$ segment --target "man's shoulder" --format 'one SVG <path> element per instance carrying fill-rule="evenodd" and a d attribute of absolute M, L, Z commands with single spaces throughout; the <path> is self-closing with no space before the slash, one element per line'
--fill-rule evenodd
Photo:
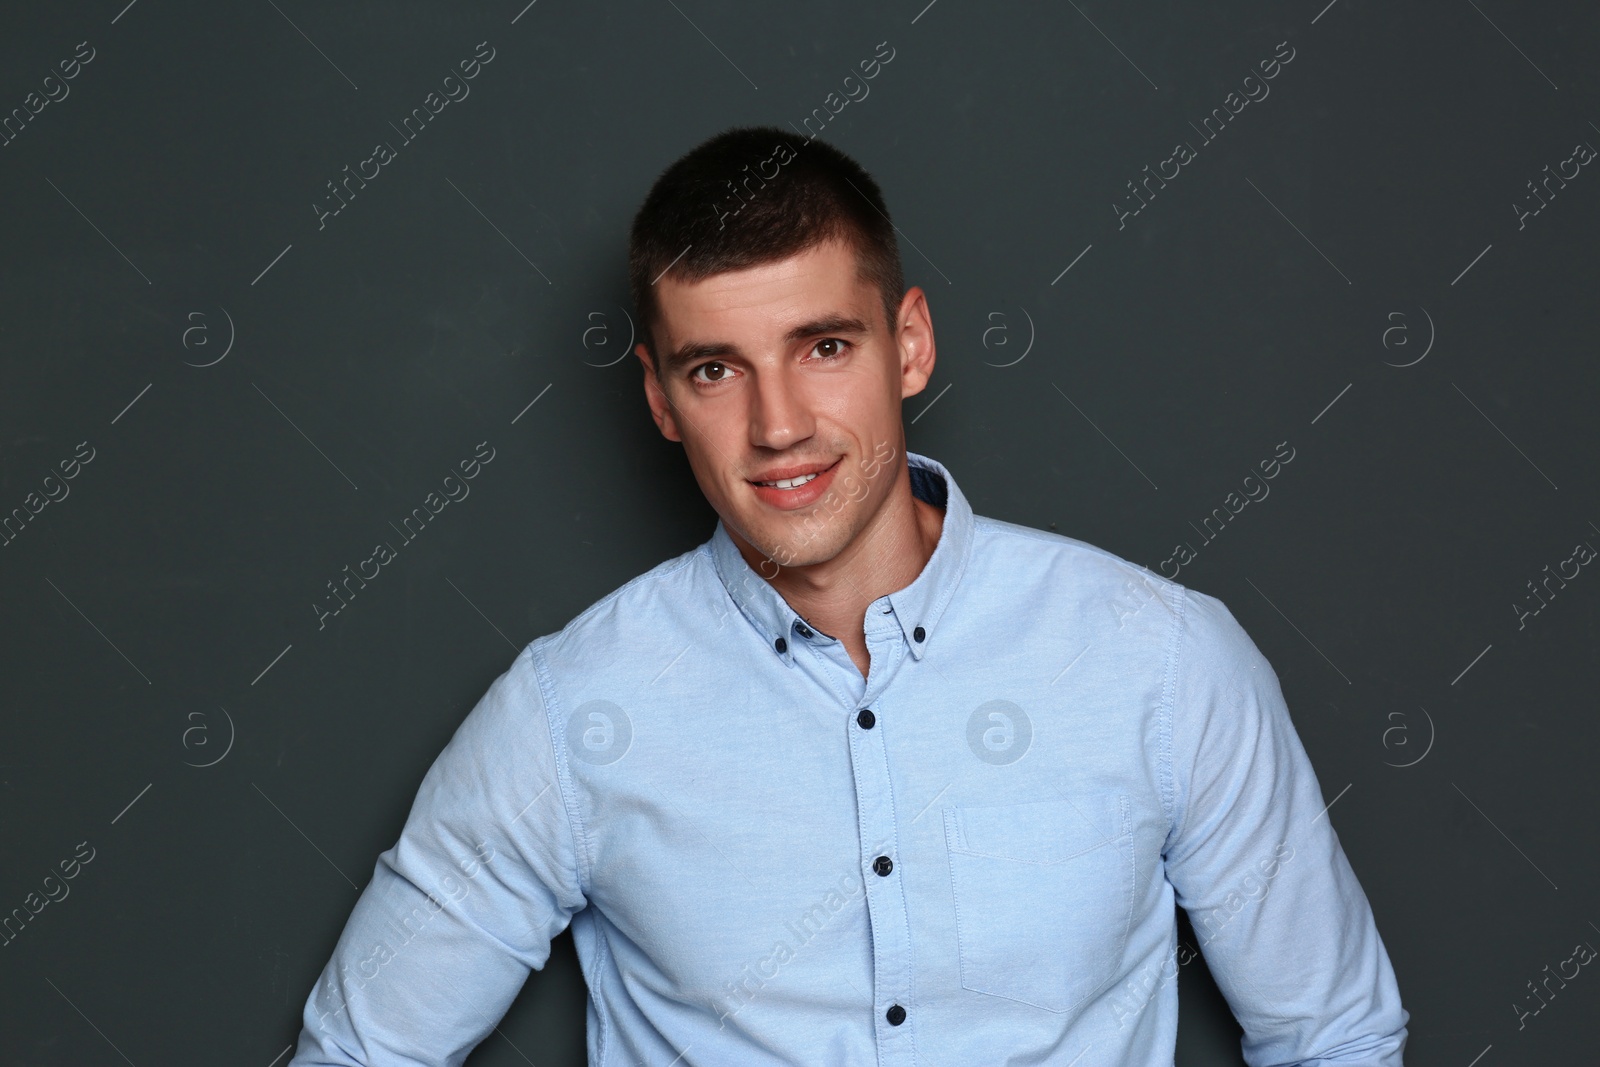
<path fill-rule="evenodd" d="M 1141 606 L 1147 601 L 1158 601 L 1167 608 L 1167 615 L 1184 633 L 1184 644 L 1210 653 L 1239 655 L 1254 648 L 1228 607 L 1219 598 L 1158 573 L 1102 547 L 1066 535 L 983 516 L 974 516 L 976 531 L 973 560 L 987 562 L 986 580 L 998 583 L 1022 581 L 1028 594 L 1069 599 L 1076 602 L 1099 601 L 1112 605 L 1119 629 L 1130 605 Z"/>
<path fill-rule="evenodd" d="M 1145 621 L 1141 629 L 1150 637 L 1172 645 L 1195 678 L 1218 676 L 1224 684 L 1231 684 L 1241 672 L 1272 670 L 1261 651 L 1226 604 L 1217 597 L 1164 576 L 1101 547 L 1066 535 L 975 515 L 977 531 L 973 555 L 979 582 L 1031 602 L 1075 606 L 1082 624 L 1123 631 L 1136 617 Z M 1146 611 L 1159 604 L 1166 611 Z"/>
<path fill-rule="evenodd" d="M 719 585 L 708 541 L 665 560 L 594 601 L 559 630 L 536 639 L 531 645 L 547 662 L 557 658 L 570 662 L 580 656 L 590 664 L 618 655 L 637 654 L 646 647 L 658 647 L 671 637 L 665 631 L 684 625 L 693 625 L 696 605 L 709 605 Z"/>
<path fill-rule="evenodd" d="M 1133 587 L 1161 597 L 1175 610 L 1186 595 L 1196 595 L 1185 586 L 1100 546 L 1066 535 L 976 514 L 973 561 L 985 563 L 1000 572 L 1045 585 L 1038 592 L 1088 597 L 1117 595 Z M 989 575 L 998 581 L 1002 574 Z"/>

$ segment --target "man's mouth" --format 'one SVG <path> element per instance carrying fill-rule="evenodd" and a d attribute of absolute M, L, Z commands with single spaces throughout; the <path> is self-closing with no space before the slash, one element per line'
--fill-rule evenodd
<path fill-rule="evenodd" d="M 752 485 L 783 489 L 794 489 L 806 484 L 837 466 L 839 460 L 824 464 L 820 463 L 798 464 L 785 467 L 771 468 L 763 472 L 766 477 L 757 479 L 748 479 Z"/>
<path fill-rule="evenodd" d="M 792 489 L 811 481 L 819 475 L 816 471 L 799 477 L 782 479 L 769 482 L 756 482 L 755 484 L 781 489 Z"/>
<path fill-rule="evenodd" d="M 816 462 L 771 468 L 759 472 L 760 478 L 747 479 L 758 497 L 770 506 L 785 510 L 792 510 L 809 506 L 827 491 L 842 462 L 842 458 L 826 464 Z"/>

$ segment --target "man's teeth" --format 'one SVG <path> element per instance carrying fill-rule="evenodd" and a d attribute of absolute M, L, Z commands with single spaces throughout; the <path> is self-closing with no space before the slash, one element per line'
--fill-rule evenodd
<path fill-rule="evenodd" d="M 783 479 L 773 482 L 759 482 L 760 485 L 785 489 L 790 489 L 804 484 L 817 477 L 817 473 L 811 473 L 797 478 Z"/>

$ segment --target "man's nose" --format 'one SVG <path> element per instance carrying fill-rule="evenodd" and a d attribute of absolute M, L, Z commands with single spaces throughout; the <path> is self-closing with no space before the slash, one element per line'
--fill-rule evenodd
<path fill-rule="evenodd" d="M 756 374 L 755 387 L 751 390 L 750 437 L 752 445 L 780 450 L 812 436 L 814 424 L 807 396 L 792 377 L 794 372 L 787 368 L 767 368 Z"/>

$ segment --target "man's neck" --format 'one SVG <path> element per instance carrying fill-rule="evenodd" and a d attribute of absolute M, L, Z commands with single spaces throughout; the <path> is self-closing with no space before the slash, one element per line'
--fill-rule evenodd
<path fill-rule="evenodd" d="M 843 641 L 865 677 L 868 666 L 863 624 L 868 607 L 880 596 L 906 588 L 922 571 L 936 547 L 942 532 L 944 510 L 919 499 L 912 493 L 907 472 L 871 523 L 833 559 L 808 566 L 782 568 L 768 581 L 812 628 Z M 764 567 L 752 564 L 765 578 L 770 562 Z"/>

